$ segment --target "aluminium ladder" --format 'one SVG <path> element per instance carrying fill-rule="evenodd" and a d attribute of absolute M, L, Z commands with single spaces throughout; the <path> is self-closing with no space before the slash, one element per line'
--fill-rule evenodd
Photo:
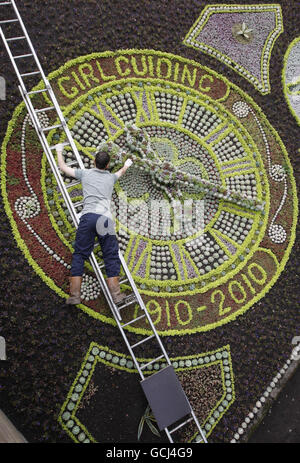
<path fill-rule="evenodd" d="M 90 262 L 98 281 L 133 360 L 136 368 L 141 378 L 141 384 L 160 429 L 165 431 L 170 442 L 174 442 L 171 434 L 190 422 L 194 421 L 201 437 L 197 442 L 207 442 L 205 435 L 175 373 L 174 369 L 140 295 L 121 252 L 119 252 L 120 260 L 126 278 L 119 284 L 128 283 L 132 289 L 132 299 L 125 299 L 125 303 L 118 305 L 114 304 L 101 270 L 105 264 L 99 265 L 94 254 L 91 254 Z M 7 7 L 8 14 L 14 13 L 15 17 L 0 21 L 0 34 L 19 81 L 19 89 L 41 144 L 51 168 L 63 199 L 66 204 L 76 229 L 79 223 L 79 217 L 76 208 L 83 203 L 73 203 L 69 194 L 68 189 L 79 181 L 76 180 L 68 184 L 65 183 L 56 163 L 53 153 L 56 145 L 50 146 L 47 139 L 47 132 L 53 129 L 60 129 L 64 133 L 66 141 L 61 144 L 70 148 L 76 158 L 69 165 L 78 164 L 79 168 L 85 168 L 51 86 L 43 71 L 14 0 L 0 2 L 0 7 Z M 153 334 L 134 344 L 129 344 L 124 327 L 131 325 L 142 318 L 146 319 L 151 328 Z M 135 348 L 152 339 L 156 341 L 161 352 L 158 357 L 147 363 L 140 363 L 134 352 Z M 121 310 L 136 302 L 143 313 L 139 316 L 123 324 L 122 321 Z M 42 126 L 38 117 L 39 113 L 54 110 L 59 120 L 58 124 L 47 127 Z M 35 108 L 30 96 L 38 93 L 46 93 L 53 105 L 43 108 Z M 28 91 L 24 82 L 29 76 L 38 76 L 44 83 L 44 88 L 38 90 Z M 155 362 L 164 358 L 167 366 L 145 378 L 144 370 Z M 6 37 L 5 26 L 14 23 L 20 27 L 23 34 L 12 37 Z M 33 61 L 34 65 L 29 72 L 22 72 L 19 68 L 18 63 L 25 59 Z M 10 44 L 24 43 L 27 50 L 21 54 L 15 54 L 11 49 Z M 173 429 L 169 429 L 173 424 L 177 424 Z"/>

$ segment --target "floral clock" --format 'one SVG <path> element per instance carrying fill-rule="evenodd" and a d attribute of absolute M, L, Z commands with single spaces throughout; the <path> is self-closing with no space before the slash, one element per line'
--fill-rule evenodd
<path fill-rule="evenodd" d="M 149 50 L 127 50 L 88 55 L 71 61 L 53 73 L 49 77 L 85 166 L 92 167 L 96 147 L 110 143 L 119 149 L 112 151 L 111 171 L 118 170 L 122 161 L 120 154 L 136 157 L 133 165 L 117 184 L 111 205 L 115 215 L 120 248 L 159 334 L 183 334 L 209 330 L 235 319 L 262 298 L 278 278 L 287 260 L 294 240 L 297 208 L 296 190 L 291 166 L 283 143 L 260 109 L 249 96 L 222 76 L 195 62 L 175 55 Z M 16 239 L 30 263 L 45 282 L 63 298 L 68 297 L 66 285 L 75 233 L 71 219 L 56 185 L 52 172 L 40 147 L 29 117 L 22 103 L 14 113 L 3 145 L 2 184 L 6 207 Z M 106 323 L 114 323 L 90 266 L 86 263 L 80 309 Z M 53 125 L 57 122 L 55 112 L 42 110 L 48 105 L 45 95 L 37 94 L 34 98 L 42 124 Z M 68 190 L 79 214 L 82 195 L 81 184 L 65 178 Z M 56 128 L 47 135 L 51 146 L 64 141 L 64 137 Z M 128 329 L 140 333 L 147 332 L 147 326 L 142 320 Z M 67 164 L 77 167 L 73 153 L 66 148 L 64 153 Z M 138 307 L 133 305 L 124 314 L 124 322 L 136 315 Z M 138 149 L 138 136 L 142 134 L 147 144 Z M 95 246 L 95 255 L 101 263 L 101 249 Z M 136 132 L 131 139 L 128 127 L 134 127 Z"/>

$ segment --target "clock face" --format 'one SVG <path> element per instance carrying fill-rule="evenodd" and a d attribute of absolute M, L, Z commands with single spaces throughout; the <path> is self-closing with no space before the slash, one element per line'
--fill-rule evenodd
<path fill-rule="evenodd" d="M 211 329 L 240 315 L 262 297 L 278 277 L 286 261 L 293 241 L 295 222 L 295 186 L 287 154 L 281 141 L 256 104 L 243 92 L 221 76 L 194 62 L 172 55 L 151 51 L 103 53 L 81 59 L 80 65 L 74 61 L 49 77 L 59 99 L 67 122 L 86 168 L 93 167 L 95 149 L 101 143 L 111 141 L 130 156 L 126 126 L 131 123 L 146 133 L 156 159 L 173 170 L 177 179 L 190 175 L 217 188 L 211 195 L 201 191 L 190 181 L 180 183 L 181 197 L 174 186 L 176 181 L 155 174 L 155 160 L 152 169 L 135 162 L 116 185 L 111 201 L 121 250 L 138 288 L 160 334 L 189 333 Z M 28 205 L 28 199 L 15 198 L 15 214 L 23 226 L 42 214 L 35 207 L 35 201 L 48 211 L 49 228 L 56 231 L 60 243 L 48 246 L 61 260 L 61 274 L 56 275 L 55 287 L 59 287 L 62 295 L 75 236 L 70 217 L 44 157 L 41 164 L 41 196 L 32 197 L 32 209 Z M 103 321 L 110 321 L 111 317 L 103 301 L 98 284 L 87 262 L 83 288 L 83 309 Z M 69 185 L 72 180 L 65 178 L 74 204 L 82 198 L 81 184 Z M 54 130 L 49 135 L 50 146 L 64 140 L 63 135 Z M 245 200 L 244 205 L 221 194 L 220 190 L 235 193 Z M 41 113 L 41 122 L 55 124 L 55 114 Z M 73 152 L 64 149 L 65 161 L 75 167 Z M 112 158 L 111 170 L 116 171 L 123 165 L 118 158 Z M 136 315 L 138 308 L 133 306 L 124 316 L 126 321 Z M 101 248 L 95 247 L 95 256 L 101 263 Z M 148 331 L 142 320 L 135 331 Z M 43 270 L 52 279 L 50 266 L 45 263 Z M 33 209 L 32 217 L 24 213 Z M 25 130 L 31 130 L 29 122 Z"/>
<path fill-rule="evenodd" d="M 248 209 L 243 209 L 234 203 L 197 193 L 194 186 L 187 182 L 182 188 L 183 198 L 176 197 L 176 191 L 171 201 L 158 183 L 154 183 L 152 174 L 141 167 L 133 165 L 120 180 L 113 195 L 113 209 L 118 227 L 120 245 L 135 280 L 144 294 L 159 293 L 160 297 L 187 295 L 191 289 L 199 293 L 207 286 L 216 281 L 216 275 L 224 275 L 239 258 L 243 246 L 252 247 L 259 239 L 259 234 L 264 225 L 266 214 Z M 115 90 L 112 85 L 109 93 L 94 96 L 90 103 L 84 104 L 85 114 L 72 125 L 74 136 L 81 130 L 85 133 L 86 121 L 91 122 L 93 131 L 102 124 L 103 113 L 101 107 L 114 116 L 115 125 L 121 126 L 110 140 L 128 152 L 124 127 L 125 122 L 133 122 L 147 133 L 153 150 L 160 161 L 172 164 L 179 175 L 183 173 L 193 174 L 214 184 L 224 186 L 232 191 L 246 194 L 249 199 L 265 200 L 268 188 L 257 168 L 260 156 L 254 142 L 238 120 L 234 120 L 220 104 L 210 102 L 199 95 L 190 96 L 175 86 L 164 89 L 149 81 L 142 87 L 135 83 L 129 83 L 121 90 Z M 98 137 L 93 145 L 87 146 L 84 139 L 79 139 L 80 147 L 92 160 Z M 139 98 L 143 100 L 143 113 L 138 114 L 140 109 L 138 105 Z M 120 168 L 122 164 L 118 163 L 113 170 Z M 103 132 L 103 139 L 108 140 L 107 135 Z"/>

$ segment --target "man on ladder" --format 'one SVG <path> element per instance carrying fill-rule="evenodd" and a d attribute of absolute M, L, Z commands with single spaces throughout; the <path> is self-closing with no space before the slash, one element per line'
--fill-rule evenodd
<path fill-rule="evenodd" d="M 114 304 L 120 304 L 126 296 L 121 293 L 119 281 L 120 267 L 119 248 L 114 225 L 110 209 L 111 198 L 114 186 L 116 182 L 127 170 L 132 164 L 132 159 L 127 159 L 124 165 L 120 170 L 113 174 L 107 170 L 110 162 L 110 156 L 107 151 L 98 149 L 95 154 L 95 167 L 91 169 L 75 169 L 67 165 L 64 161 L 62 153 L 63 149 L 63 145 L 59 144 L 56 147 L 58 165 L 62 172 L 69 176 L 81 181 L 83 192 L 83 208 L 78 228 L 77 228 L 74 251 L 72 258 L 70 285 L 70 296 L 67 300 L 67 304 L 79 304 L 81 301 L 80 297 L 81 289 L 82 277 L 84 269 L 84 261 L 88 259 L 94 248 L 95 237 L 97 236 L 101 247 L 104 261 L 107 279 L 106 282 L 112 297 Z"/>

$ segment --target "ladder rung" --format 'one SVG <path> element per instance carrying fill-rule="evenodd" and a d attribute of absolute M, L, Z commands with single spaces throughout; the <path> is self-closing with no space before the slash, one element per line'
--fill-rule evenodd
<path fill-rule="evenodd" d="M 155 335 L 152 335 L 140 341 L 135 344 L 130 346 L 132 348 L 134 348 L 143 343 L 155 337 Z"/>
<path fill-rule="evenodd" d="M 189 422 L 193 420 L 193 417 L 190 418 L 176 427 L 172 430 L 170 431 L 169 429 L 169 432 L 170 434 L 181 428 L 183 426 Z"/>
<path fill-rule="evenodd" d="M 29 57 L 34 55 L 32 54 L 23 54 L 25 55 L 21 55 L 13 56 L 13 59 L 17 59 Z"/>
<path fill-rule="evenodd" d="M 50 107 L 42 108 L 34 111 L 37 113 L 45 111 L 49 111 L 55 109 L 55 107 L 53 106 Z"/>
<path fill-rule="evenodd" d="M 21 74 L 20 73 L 21 77 L 34 75 L 39 74 L 40 74 L 40 71 L 33 71 L 35 72 L 23 73 L 25 74 Z"/>
<path fill-rule="evenodd" d="M 148 363 L 141 366 L 140 368 L 143 369 L 152 364 L 158 360 L 161 360 L 159 359 L 164 358 L 164 357 L 163 353 L 162 355 L 149 362 Z"/>
<path fill-rule="evenodd" d="M 76 186 L 81 184 L 81 181 L 77 180 L 77 181 L 69 183 L 66 183 L 65 185 L 67 189 L 72 188 L 70 187 Z M 69 167 L 71 165 L 69 164 L 65 164 Z"/>
<path fill-rule="evenodd" d="M 68 166 L 71 166 L 79 163 L 78 162 L 77 160 L 76 160 L 71 161 L 69 164 L 67 161 L 66 165 Z M 80 180 L 76 180 L 76 181 L 69 184 L 68 186 L 71 186 L 76 185 L 81 183 L 81 181 Z"/>
<path fill-rule="evenodd" d="M 43 92 L 48 91 L 48 89 L 43 89 L 39 90 L 31 91 L 27 93 L 28 95 L 35 94 Z"/>
<path fill-rule="evenodd" d="M 0 2 L 0 6 L 9 5 L 11 5 L 11 2 Z"/>
<path fill-rule="evenodd" d="M 62 145 L 60 146 L 67 146 L 71 144 L 68 142 L 64 142 L 60 144 Z M 53 145 L 49 147 L 51 151 L 52 150 L 57 148 L 55 147 L 58 145 Z"/>
<path fill-rule="evenodd" d="M 6 38 L 7 43 L 8 42 L 11 41 L 22 40 L 27 38 L 24 36 L 20 36 L 16 37 Z"/>
<path fill-rule="evenodd" d="M 66 187 L 67 189 L 77 185 L 81 184 L 81 181 L 80 180 L 76 180 L 76 181 L 69 183 L 66 184 Z M 71 166 L 71 162 L 70 164 L 66 164 L 68 167 Z"/>
<path fill-rule="evenodd" d="M 198 440 L 197 439 L 197 443 L 200 443 L 204 441 L 203 437 L 202 439 Z"/>
<path fill-rule="evenodd" d="M 83 201 L 81 201 L 73 203 L 74 208 L 76 208 L 82 206 L 83 206 Z"/>
<path fill-rule="evenodd" d="M 0 24 L 10 23 L 14 22 L 18 22 L 20 20 L 16 19 L 12 19 L 8 20 L 0 21 Z"/>
<path fill-rule="evenodd" d="M 51 126 L 43 128 L 41 129 L 44 131 L 48 131 L 54 129 L 63 127 L 63 126 L 62 124 L 59 124 Z"/>
<path fill-rule="evenodd" d="M 119 284 L 121 285 L 129 281 L 128 280 L 127 278 L 125 279 L 120 281 Z"/>
<path fill-rule="evenodd" d="M 118 310 L 120 310 L 136 302 L 137 301 L 136 298 L 133 298 L 133 299 L 126 303 L 121 306 L 118 306 Z"/>
<path fill-rule="evenodd" d="M 122 325 L 122 328 L 125 326 L 129 325 L 141 319 L 147 315 L 143 314 L 142 315 Z"/>

